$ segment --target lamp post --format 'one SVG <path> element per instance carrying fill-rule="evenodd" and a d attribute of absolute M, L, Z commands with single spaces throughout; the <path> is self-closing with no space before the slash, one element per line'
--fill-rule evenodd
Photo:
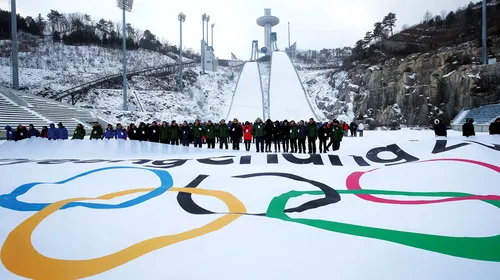
<path fill-rule="evenodd" d="M 214 44 L 213 43 L 213 31 L 215 24 L 214 22 L 211 26 L 211 45 L 213 49 Z"/>
<path fill-rule="evenodd" d="M 11 0 L 11 33 L 12 39 L 11 37 L 12 58 L 11 56 L 12 62 L 12 85 L 14 90 L 19 90 L 19 80 L 18 57 L 18 52 L 17 29 L 17 19 L 16 4 L 16 0 Z"/>
<path fill-rule="evenodd" d="M 123 35 L 122 33 L 123 41 L 123 110 L 126 111 L 128 110 L 127 97 L 127 73 L 126 66 L 127 62 L 126 55 L 126 11 L 131 12 L 132 10 L 133 4 L 133 0 L 116 0 L 117 6 L 119 8 L 123 11 Z"/>
<path fill-rule="evenodd" d="M 202 34 L 201 51 L 201 59 L 202 69 L 202 73 L 205 74 L 205 37 L 204 26 L 205 28 L 205 21 L 207 20 L 207 16 L 205 12 L 202 16 Z"/>
<path fill-rule="evenodd" d="M 207 42 L 206 44 L 208 47 L 209 43 L 209 25 L 210 17 L 211 16 L 207 15 L 206 26 L 206 36 L 207 34 L 206 38 Z"/>
<path fill-rule="evenodd" d="M 483 64 L 488 64 L 487 44 L 487 5 L 486 0 L 483 0 L 482 3 L 482 46 L 483 60 Z"/>
<path fill-rule="evenodd" d="M 180 74 L 179 80 L 180 90 L 181 92 L 183 88 L 182 75 L 182 70 L 183 72 L 182 66 L 183 68 L 182 61 L 182 24 L 185 20 L 186 18 L 185 14 L 181 13 L 178 16 L 178 18 L 180 22 L 180 48 L 179 53 L 180 51 L 179 58 L 179 67 L 180 71 L 179 76 Z"/>

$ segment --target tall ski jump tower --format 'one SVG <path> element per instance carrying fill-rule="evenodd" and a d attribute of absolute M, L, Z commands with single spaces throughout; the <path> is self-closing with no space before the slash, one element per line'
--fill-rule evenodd
<path fill-rule="evenodd" d="M 264 16 L 258 18 L 256 22 L 259 26 L 264 27 L 264 34 L 266 51 L 266 55 L 270 55 L 272 52 L 272 43 L 271 39 L 272 27 L 278 25 L 279 23 L 279 18 L 271 15 L 271 9 L 266 9 L 264 10 L 265 14 Z"/>

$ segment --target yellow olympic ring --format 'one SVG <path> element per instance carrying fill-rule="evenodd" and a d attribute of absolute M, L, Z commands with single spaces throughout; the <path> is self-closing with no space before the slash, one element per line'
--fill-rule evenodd
<path fill-rule="evenodd" d="M 46 207 L 29 218 L 16 227 L 8 236 L 0 252 L 1 261 L 8 270 L 17 275 L 28 278 L 40 280 L 47 279 L 78 279 L 96 275 L 117 267 L 155 250 L 161 249 L 170 245 L 207 234 L 223 228 L 246 213 L 246 209 L 243 203 L 235 197 L 227 192 L 194 188 L 172 188 L 168 190 L 215 197 L 223 201 L 227 206 L 230 213 L 242 213 L 240 214 L 227 214 L 199 228 L 172 235 L 161 236 L 142 241 L 112 254 L 94 259 L 82 260 L 65 260 L 50 258 L 39 253 L 33 246 L 31 239 L 32 233 L 39 224 L 46 218 L 70 202 L 100 199 L 108 200 L 125 195 L 142 192 L 148 192 L 155 189 L 138 189 L 113 193 L 94 198 L 73 198 L 56 202 Z"/>

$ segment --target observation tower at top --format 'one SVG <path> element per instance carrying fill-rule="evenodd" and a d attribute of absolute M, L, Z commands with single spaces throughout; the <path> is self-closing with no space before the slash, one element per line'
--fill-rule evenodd
<path fill-rule="evenodd" d="M 272 44 L 271 39 L 272 27 L 278 25 L 280 21 L 278 17 L 274 16 L 271 15 L 271 9 L 266 9 L 264 10 L 265 14 L 264 16 L 258 18 L 256 22 L 259 26 L 264 27 L 264 32 L 265 44 L 266 50 L 267 48 L 266 54 L 269 55 L 272 53 Z"/>

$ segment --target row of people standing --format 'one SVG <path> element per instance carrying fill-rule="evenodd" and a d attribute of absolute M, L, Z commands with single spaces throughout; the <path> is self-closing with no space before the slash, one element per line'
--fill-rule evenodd
<path fill-rule="evenodd" d="M 7 140 L 12 141 L 17 141 L 29 138 L 35 137 L 46 138 L 50 140 L 60 140 L 58 139 L 64 140 L 68 139 L 68 131 L 61 121 L 56 128 L 54 123 L 50 123 L 49 127 L 43 126 L 41 131 L 36 129 L 33 124 L 29 124 L 28 128 L 21 124 L 18 125 L 16 129 L 15 129 L 8 125 L 5 127 Z"/>

